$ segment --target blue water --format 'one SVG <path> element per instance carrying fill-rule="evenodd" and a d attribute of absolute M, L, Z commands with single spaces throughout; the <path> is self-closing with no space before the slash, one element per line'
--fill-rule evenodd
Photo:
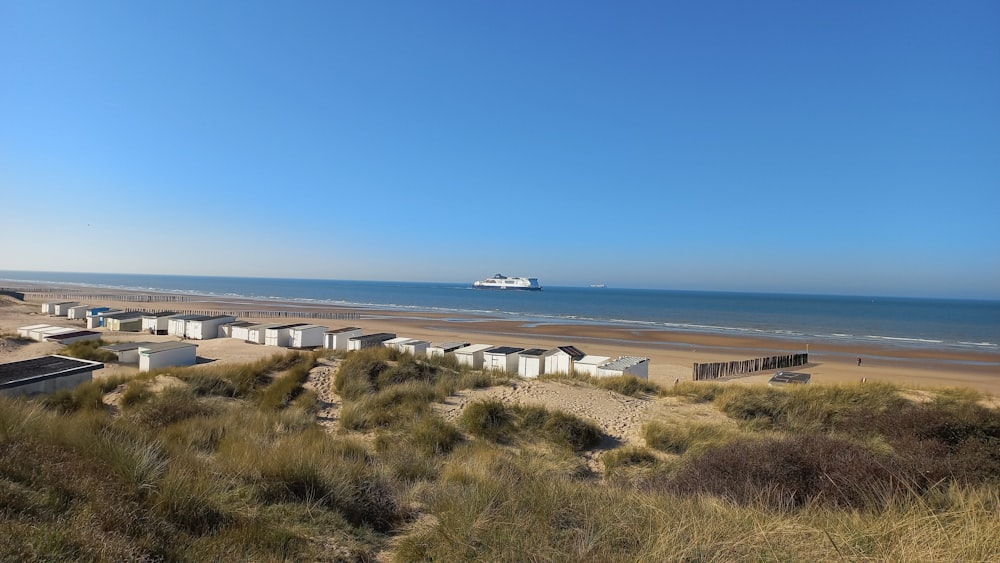
<path fill-rule="evenodd" d="M 641 329 L 663 329 L 742 336 L 775 337 L 792 340 L 876 344 L 892 347 L 1000 351 L 1000 301 L 712 292 L 546 286 L 541 292 L 476 290 L 470 283 L 429 283 L 113 274 L 0 271 L 1 284 L 36 283 L 78 284 L 84 286 L 170 292 L 214 296 L 298 301 L 401 311 L 485 316 L 534 324 L 576 322 L 626 325 Z"/>

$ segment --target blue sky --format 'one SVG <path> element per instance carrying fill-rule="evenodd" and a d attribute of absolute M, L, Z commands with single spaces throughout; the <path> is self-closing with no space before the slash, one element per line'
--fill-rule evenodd
<path fill-rule="evenodd" d="M 443 2 L 0 2 L 0 269 L 445 281 L 471 280 L 499 273 L 536 276 L 550 286 L 596 283 L 630 287 L 1000 298 L 1000 2 Z"/>

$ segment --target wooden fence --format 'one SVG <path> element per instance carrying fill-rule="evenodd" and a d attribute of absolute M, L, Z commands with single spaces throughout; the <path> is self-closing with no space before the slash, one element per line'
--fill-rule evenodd
<path fill-rule="evenodd" d="M 145 313 L 156 313 L 169 311 L 180 314 L 192 314 L 206 316 L 215 316 L 222 315 L 235 316 L 239 318 L 269 319 L 300 318 L 338 320 L 351 320 L 360 318 L 360 313 L 356 312 L 293 311 L 265 310 L 222 310 L 212 309 L 204 310 L 182 309 L 168 309 L 130 308 L 126 308 L 125 311 L 137 311 Z"/>
<path fill-rule="evenodd" d="M 194 300 L 192 296 L 182 295 L 156 294 L 105 294 L 83 293 L 61 293 L 35 290 L 37 291 L 24 291 L 24 295 L 30 300 L 50 301 L 55 300 L 90 301 L 146 302 L 188 302 Z"/>
<path fill-rule="evenodd" d="M 775 370 L 804 365 L 808 362 L 808 353 L 793 354 L 765 357 L 739 361 L 708 363 L 700 364 L 694 362 L 692 377 L 694 381 L 708 380 L 752 373 L 760 371 Z"/>

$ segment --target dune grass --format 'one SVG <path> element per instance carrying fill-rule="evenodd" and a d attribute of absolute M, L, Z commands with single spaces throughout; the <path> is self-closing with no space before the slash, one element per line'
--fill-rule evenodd
<path fill-rule="evenodd" d="M 487 400 L 470 402 L 456 425 L 434 415 L 430 405 L 456 389 L 501 381 L 445 362 L 423 362 L 384 350 L 346 355 L 335 383 L 343 401 L 341 426 L 331 433 L 315 423 L 316 396 L 301 388 L 315 355 L 283 354 L 245 366 L 201 366 L 163 371 L 183 382 L 154 391 L 147 378 L 87 384 L 69 392 L 35 400 L 0 398 L 0 560 L 439 560 L 443 561 L 908 560 L 1000 560 L 1000 419 L 973 392 L 945 389 L 923 402 L 910 401 L 894 387 L 877 385 L 775 389 L 765 387 L 679 384 L 663 393 L 717 407 L 728 419 L 707 423 L 676 416 L 644 425 L 645 447 L 629 445 L 594 454 L 601 433 L 585 419 L 540 407 Z M 126 382 L 119 415 L 104 406 L 100 395 Z M 594 460 L 605 474 L 592 472 Z"/>

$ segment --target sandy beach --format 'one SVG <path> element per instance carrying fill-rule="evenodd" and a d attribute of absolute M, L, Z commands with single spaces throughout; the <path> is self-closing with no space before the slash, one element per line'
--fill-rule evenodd
<path fill-rule="evenodd" d="M 311 305 L 293 302 L 194 297 L 183 303 L 132 303 L 107 299 L 100 301 L 79 299 L 87 304 L 120 308 L 137 307 L 158 310 L 284 311 L 356 313 L 359 317 L 346 320 L 315 319 L 288 317 L 289 322 L 299 321 L 334 327 L 358 326 L 366 333 L 385 332 L 432 342 L 462 341 L 529 348 L 549 348 L 560 345 L 574 345 L 589 354 L 608 356 L 633 355 L 651 358 L 649 380 L 662 385 L 692 380 L 692 364 L 746 359 L 781 354 L 809 352 L 810 363 L 795 370 L 811 373 L 814 385 L 867 381 L 883 381 L 914 387 L 965 386 L 993 395 L 1000 395 L 1000 352 L 953 351 L 847 346 L 839 342 L 801 342 L 639 329 L 616 326 L 530 323 L 429 313 L 400 312 Z M 40 314 L 41 299 L 31 299 L 23 304 L 8 300 L 0 311 L 0 331 L 13 332 L 20 326 L 43 323 L 73 326 L 83 323 Z M 247 361 L 275 352 L 270 348 L 227 339 L 199 341 L 199 356 L 225 362 Z M 55 352 L 59 345 L 38 343 L 23 346 L 19 353 L 11 350 L 0 351 L 0 360 L 7 362 L 49 347 Z M 735 383 L 766 382 L 773 373 L 767 372 L 724 380 Z M 105 336 L 109 340 L 150 339 L 149 335 L 134 333 L 116 333 Z"/>

